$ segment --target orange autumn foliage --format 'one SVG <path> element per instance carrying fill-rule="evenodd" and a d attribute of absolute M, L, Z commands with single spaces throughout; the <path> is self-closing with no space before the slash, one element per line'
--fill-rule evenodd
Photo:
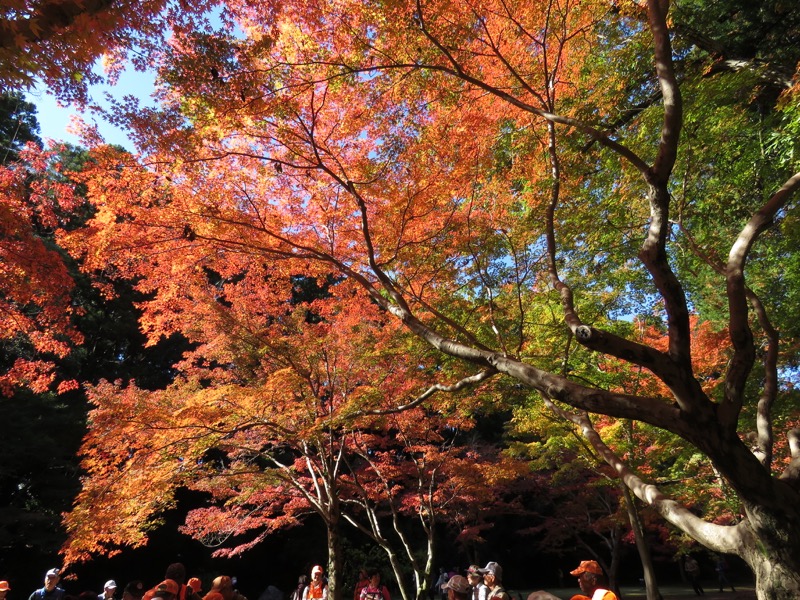
<path fill-rule="evenodd" d="M 34 175 L 46 170 L 51 153 L 45 153 L 32 145 L 20 153 L 20 162 L 0 166 L 0 298 L 0 342 L 16 346 L 18 359 L 4 372 L 0 372 L 0 395 L 10 396 L 16 387 L 24 386 L 37 393 L 48 391 L 56 378 L 53 359 L 67 356 L 74 344 L 80 344 L 83 338 L 71 322 L 71 316 L 79 310 L 71 302 L 72 280 L 61 256 L 40 232 L 58 228 L 57 210 L 70 210 L 75 204 L 71 187 Z M 76 381 L 59 382 L 58 392 L 74 389 Z"/>

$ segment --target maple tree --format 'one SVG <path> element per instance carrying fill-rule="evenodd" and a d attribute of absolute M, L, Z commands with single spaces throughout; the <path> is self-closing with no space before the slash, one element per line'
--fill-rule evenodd
<path fill-rule="evenodd" d="M 479 529 L 482 524 L 480 512 L 491 512 L 494 516 L 517 511 L 512 502 L 505 502 L 502 495 L 511 491 L 515 482 L 524 478 L 528 467 L 522 462 L 503 455 L 496 449 L 483 444 L 458 442 L 455 438 L 471 428 L 468 420 L 458 419 L 450 421 L 445 428 L 434 426 L 438 419 L 435 412 L 415 409 L 395 413 L 388 424 L 395 435 L 387 435 L 385 431 L 360 431 L 355 437 L 354 452 L 356 461 L 369 468 L 352 469 L 352 484 L 356 491 L 348 501 L 358 506 L 359 512 L 344 515 L 347 520 L 385 551 L 395 574 L 395 580 L 404 599 L 429 597 L 432 591 L 428 587 L 433 577 L 437 554 L 437 527 L 448 523 L 457 533 L 456 538 L 474 536 L 473 528 Z M 421 553 L 414 543 L 415 537 L 409 524 L 418 524 L 424 535 L 425 551 Z M 404 563 L 410 565 L 414 579 L 415 591 L 411 593 L 405 576 Z M 383 528 L 380 517 L 384 512 L 390 515 L 391 528 Z M 393 532 L 400 542 L 396 545 L 384 529 Z"/>
<path fill-rule="evenodd" d="M 139 70 L 145 70 L 150 55 L 161 47 L 164 35 L 174 26 L 180 26 L 184 15 L 202 15 L 216 2 L 168 2 L 164 0 L 125 1 L 97 0 L 9 0 L 0 7 L 0 85 L 7 90 L 23 90 L 33 87 L 37 81 L 42 82 L 64 102 L 88 103 L 88 86 L 103 81 L 105 75 L 113 83 L 129 60 Z M 104 75 L 94 67 L 101 58 Z"/>
<path fill-rule="evenodd" d="M 223 283 L 215 273 L 199 272 L 197 284 L 215 282 L 212 295 L 196 295 L 192 301 L 204 326 L 184 329 L 195 346 L 177 366 L 181 375 L 165 390 L 148 391 L 133 385 L 102 383 L 89 389 L 93 404 L 83 462 L 88 478 L 65 522 L 71 538 L 64 555 L 69 564 L 99 553 L 116 554 L 122 547 L 143 545 L 152 526 L 174 502 L 176 489 L 187 488 L 204 494 L 206 502 L 190 511 L 182 530 L 209 545 L 217 556 L 232 556 L 251 549 L 272 533 L 296 526 L 315 513 L 325 525 L 328 545 L 328 589 L 332 597 L 341 597 L 342 560 L 341 525 L 346 522 L 369 535 L 389 556 L 405 599 L 424 596 L 434 558 L 433 523 L 456 519 L 466 505 L 491 500 L 506 480 L 520 476 L 521 462 L 486 458 L 443 439 L 441 430 L 454 432 L 470 425 L 466 417 L 425 418 L 416 408 L 400 412 L 387 400 L 408 395 L 426 382 L 417 362 L 409 364 L 393 350 L 380 348 L 398 329 L 376 306 L 356 311 L 330 291 L 343 286 L 359 305 L 364 302 L 352 285 L 329 280 L 319 287 L 314 279 L 298 276 L 266 306 L 260 285 L 265 272 L 255 264 L 242 265 L 236 276 Z M 426 559 L 421 563 L 400 522 L 407 515 L 415 515 L 429 539 Z M 403 576 L 408 562 L 417 575 L 417 590 L 408 590 Z M 388 514 L 400 543 L 381 531 L 381 522 Z M 350 357 L 349 346 L 354 343 L 373 350 Z M 152 495 L 153 482 L 166 493 Z"/>
<path fill-rule="evenodd" d="M 25 148 L 19 150 L 19 160 L 0 165 L 0 192 L 4 201 L 0 205 L 0 339 L 8 351 L 4 359 L 12 358 L 14 363 L 5 365 L 0 373 L 0 394 L 8 396 L 21 385 L 35 392 L 47 391 L 56 380 L 54 359 L 65 356 L 82 338 L 70 317 L 77 311 L 70 301 L 73 282 L 61 255 L 48 239 L 48 232 L 59 226 L 58 210 L 71 210 L 76 204 L 72 186 L 34 175 L 47 171 L 52 152 L 45 152 L 30 142 Z M 58 390 L 62 392 L 76 388 L 76 381 L 58 382 Z"/>
<path fill-rule="evenodd" d="M 259 300 L 245 305 L 257 315 L 274 305 L 294 273 L 345 279 L 362 292 L 333 291 L 355 313 L 379 307 L 440 355 L 442 388 L 461 388 L 504 375 L 538 392 L 546 407 L 576 427 L 640 500 L 709 548 L 741 556 L 755 572 L 759 598 L 794 598 L 800 589 L 798 474 L 800 447 L 781 380 L 796 361 L 794 330 L 774 289 L 794 289 L 793 205 L 800 178 L 791 150 L 793 117 L 760 121 L 740 95 L 750 80 L 740 73 L 702 76 L 708 57 L 677 63 L 674 55 L 694 57 L 690 45 L 672 45 L 668 2 L 463 2 L 299 2 L 227 3 L 237 27 L 221 32 L 181 29 L 159 58 L 162 108 L 139 110 L 133 100 L 119 107 L 115 118 L 129 125 L 143 154 L 140 161 L 99 146 L 86 185 L 98 211 L 89 230 L 63 243 L 85 250 L 86 269 L 112 264 L 122 275 L 140 278 L 139 288 L 152 296 L 143 306 L 143 324 L 153 340 L 177 330 L 196 331 L 205 317 L 197 302 L 242 278 Z M 679 438 L 708 462 L 736 495 L 740 510 L 730 525 L 702 519 L 627 464 L 606 442 L 590 413 L 638 421 Z M 719 386 L 707 390 L 693 348 L 692 311 L 726 323 L 729 346 Z M 601 355 L 648 372 L 660 385 L 622 392 L 589 375 Z M 630 336 L 630 313 L 650 319 L 663 331 L 666 347 Z M 408 360 L 431 355 L 398 333 L 385 341 Z M 733 140 L 705 111 L 724 107 L 720 123 L 739 123 L 745 135 Z M 748 185 L 748 159 L 755 158 L 757 186 Z M 782 106 L 793 106 L 794 88 L 783 90 Z M 784 447 L 776 444 L 776 427 L 785 427 Z M 684 105 L 681 87 L 698 92 Z M 781 354 L 776 323 L 787 341 Z"/>

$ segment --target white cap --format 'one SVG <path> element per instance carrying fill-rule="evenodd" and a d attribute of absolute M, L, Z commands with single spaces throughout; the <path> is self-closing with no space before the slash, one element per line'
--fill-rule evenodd
<path fill-rule="evenodd" d="M 113 580 L 108 580 L 104 585 L 104 589 L 116 589 L 117 585 L 115 581 Z"/>

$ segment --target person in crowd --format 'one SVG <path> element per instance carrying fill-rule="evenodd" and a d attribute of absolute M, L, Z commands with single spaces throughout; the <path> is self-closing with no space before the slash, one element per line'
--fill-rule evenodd
<path fill-rule="evenodd" d="M 700 582 L 700 568 L 698 563 L 691 555 L 686 555 L 684 559 L 684 570 L 689 581 L 696 595 L 704 595 L 704 590 Z"/>
<path fill-rule="evenodd" d="M 65 595 L 65 590 L 58 586 L 60 579 L 60 570 L 57 568 L 52 568 L 46 572 L 43 587 L 36 590 L 30 595 L 29 600 L 63 600 Z"/>
<path fill-rule="evenodd" d="M 444 567 L 440 567 L 438 577 L 434 585 L 436 593 L 440 595 L 441 600 L 446 600 L 447 596 L 447 592 L 444 587 L 449 577 L 448 573 L 445 571 Z"/>
<path fill-rule="evenodd" d="M 188 580 L 187 585 L 187 596 L 197 595 L 199 600 L 202 589 L 202 584 L 200 579 L 196 577 L 193 577 Z"/>
<path fill-rule="evenodd" d="M 245 596 L 240 593 L 235 589 L 233 579 L 225 575 L 216 577 L 212 582 L 212 585 L 208 594 L 202 600 L 216 600 L 213 598 L 209 599 L 209 596 L 214 593 L 222 594 L 223 600 L 247 600 Z"/>
<path fill-rule="evenodd" d="M 369 583 L 361 590 L 360 600 L 391 600 L 387 586 L 381 584 L 381 576 L 379 570 L 375 568 L 372 568 L 366 571 L 369 578 Z"/>
<path fill-rule="evenodd" d="M 480 567 L 476 565 L 471 565 L 467 570 L 467 579 L 472 589 L 472 600 L 487 600 L 488 589 L 483 580 L 483 576 L 480 572 Z"/>
<path fill-rule="evenodd" d="M 169 565 L 166 570 L 165 575 L 165 579 L 169 579 L 174 581 L 179 585 L 179 590 L 177 600 L 201 600 L 199 593 L 200 590 L 190 590 L 186 580 L 187 576 L 186 569 L 183 563 L 177 562 Z M 199 583 L 199 579 L 194 578 L 197 583 Z"/>
<path fill-rule="evenodd" d="M 732 592 L 736 591 L 734 587 L 728 579 L 727 574 L 728 567 L 727 562 L 722 555 L 717 555 L 715 561 L 715 569 L 718 575 L 719 591 L 723 592 L 725 587 L 730 587 Z"/>
<path fill-rule="evenodd" d="M 361 590 L 369 584 L 369 578 L 366 569 L 362 568 L 359 572 L 359 576 L 354 589 L 354 595 L 353 600 L 359 600 L 360 598 Z"/>
<path fill-rule="evenodd" d="M 286 600 L 284 594 L 281 589 L 274 585 L 268 584 L 266 587 L 258 597 L 258 600 Z"/>
<path fill-rule="evenodd" d="M 315 565 L 312 569 L 311 574 L 311 578 L 309 583 L 304 590 L 302 600 L 327 600 L 327 585 L 323 577 L 324 571 L 320 565 Z"/>
<path fill-rule="evenodd" d="M 598 562 L 592 560 L 582 561 L 578 567 L 569 573 L 578 578 L 579 587 L 585 595 L 575 595 L 570 600 L 619 600 L 616 594 L 605 587 L 605 579 L 603 571 Z"/>
<path fill-rule="evenodd" d="M 5 600 L 7 594 L 10 590 L 11 589 L 8 582 L 4 580 L 3 580 L 1 581 L 0 582 L 0 600 Z"/>
<path fill-rule="evenodd" d="M 177 600 L 180 588 L 176 581 L 170 579 L 166 579 L 147 592 L 144 597 L 147 598 L 149 593 L 152 600 L 160 599 L 161 600 Z"/>
<path fill-rule="evenodd" d="M 123 589 L 122 596 L 122 600 L 141 600 L 145 592 L 143 581 L 137 580 L 132 580 Z"/>
<path fill-rule="evenodd" d="M 542 590 L 538 590 L 530 593 L 527 598 L 527 600 L 560 600 L 560 598 L 546 591 Z"/>
<path fill-rule="evenodd" d="M 104 585 L 102 592 L 97 596 L 98 600 L 114 600 L 115 592 L 116 594 L 117 585 L 114 580 L 108 580 Z"/>
<path fill-rule="evenodd" d="M 466 578 L 460 575 L 452 575 L 444 586 L 448 593 L 448 600 L 470 600 L 472 590 Z"/>
<path fill-rule="evenodd" d="M 294 590 L 290 596 L 290 600 L 302 600 L 305 590 L 308 585 L 309 577 L 305 574 L 301 574 L 298 578 L 297 584 Z"/>
<path fill-rule="evenodd" d="M 487 600 L 509 600 L 509 596 L 502 585 L 502 568 L 497 562 L 491 561 L 482 569 L 477 570 L 483 577 L 484 583 L 487 588 Z"/>

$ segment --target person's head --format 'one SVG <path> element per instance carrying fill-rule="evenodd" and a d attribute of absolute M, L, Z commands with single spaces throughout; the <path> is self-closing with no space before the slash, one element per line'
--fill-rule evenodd
<path fill-rule="evenodd" d="M 139 580 L 135 580 L 128 583 L 123 590 L 122 595 L 122 600 L 141 600 L 145 591 L 143 582 Z"/>
<path fill-rule="evenodd" d="M 590 560 L 586 561 L 582 561 L 578 567 L 570 572 L 573 576 L 577 577 L 580 589 L 586 594 L 591 596 L 596 589 L 601 585 L 603 574 L 602 569 L 597 561 Z"/>
<path fill-rule="evenodd" d="M 298 587 L 307 585 L 309 579 L 307 575 L 303 574 L 298 577 Z"/>
<path fill-rule="evenodd" d="M 443 588 L 447 590 L 448 596 L 448 600 L 467 600 L 471 594 L 471 587 L 466 578 L 460 575 L 453 575 L 446 583 Z"/>
<path fill-rule="evenodd" d="M 188 580 L 187 585 L 193 593 L 200 593 L 202 589 L 202 584 L 200 579 L 196 577 L 193 577 Z"/>
<path fill-rule="evenodd" d="M 502 567 L 496 562 L 491 561 L 483 569 L 479 569 L 478 572 L 483 576 L 485 584 L 491 589 L 494 585 L 499 585 L 502 581 Z"/>
<path fill-rule="evenodd" d="M 44 586 L 47 591 L 52 591 L 57 585 L 60 579 L 60 570 L 57 568 L 53 568 L 48 570 L 45 576 L 44 582 Z"/>
<path fill-rule="evenodd" d="M 367 576 L 372 587 L 377 587 L 380 583 L 381 578 L 379 570 L 375 568 L 367 569 Z"/>
<path fill-rule="evenodd" d="M 179 586 L 185 583 L 186 579 L 186 570 L 184 565 L 180 562 L 176 562 L 169 565 L 166 570 L 165 575 L 165 579 L 174 580 Z"/>
<path fill-rule="evenodd" d="M 104 585 L 104 591 L 106 596 L 109 597 L 113 596 L 116 592 L 117 586 L 116 582 L 113 580 L 108 580 Z"/>
<path fill-rule="evenodd" d="M 314 565 L 311 571 L 311 579 L 318 582 L 321 581 L 324 573 L 323 568 L 319 565 Z"/>
<path fill-rule="evenodd" d="M 232 581 L 231 577 L 222 575 L 213 580 L 210 592 L 217 592 L 222 595 L 224 600 L 232 600 L 234 593 L 233 581 Z"/>
<path fill-rule="evenodd" d="M 8 582 L 6 581 L 0 581 L 0 600 L 2 600 L 6 597 L 7 593 L 11 589 Z"/>
<path fill-rule="evenodd" d="M 153 599 L 160 598 L 163 600 L 174 600 L 179 596 L 180 587 L 177 582 L 171 579 L 166 579 L 156 586 L 156 587 Z"/>
<path fill-rule="evenodd" d="M 480 584 L 483 580 L 483 576 L 480 572 L 480 567 L 476 565 L 471 565 L 467 570 L 467 579 L 471 586 L 475 586 Z"/>

